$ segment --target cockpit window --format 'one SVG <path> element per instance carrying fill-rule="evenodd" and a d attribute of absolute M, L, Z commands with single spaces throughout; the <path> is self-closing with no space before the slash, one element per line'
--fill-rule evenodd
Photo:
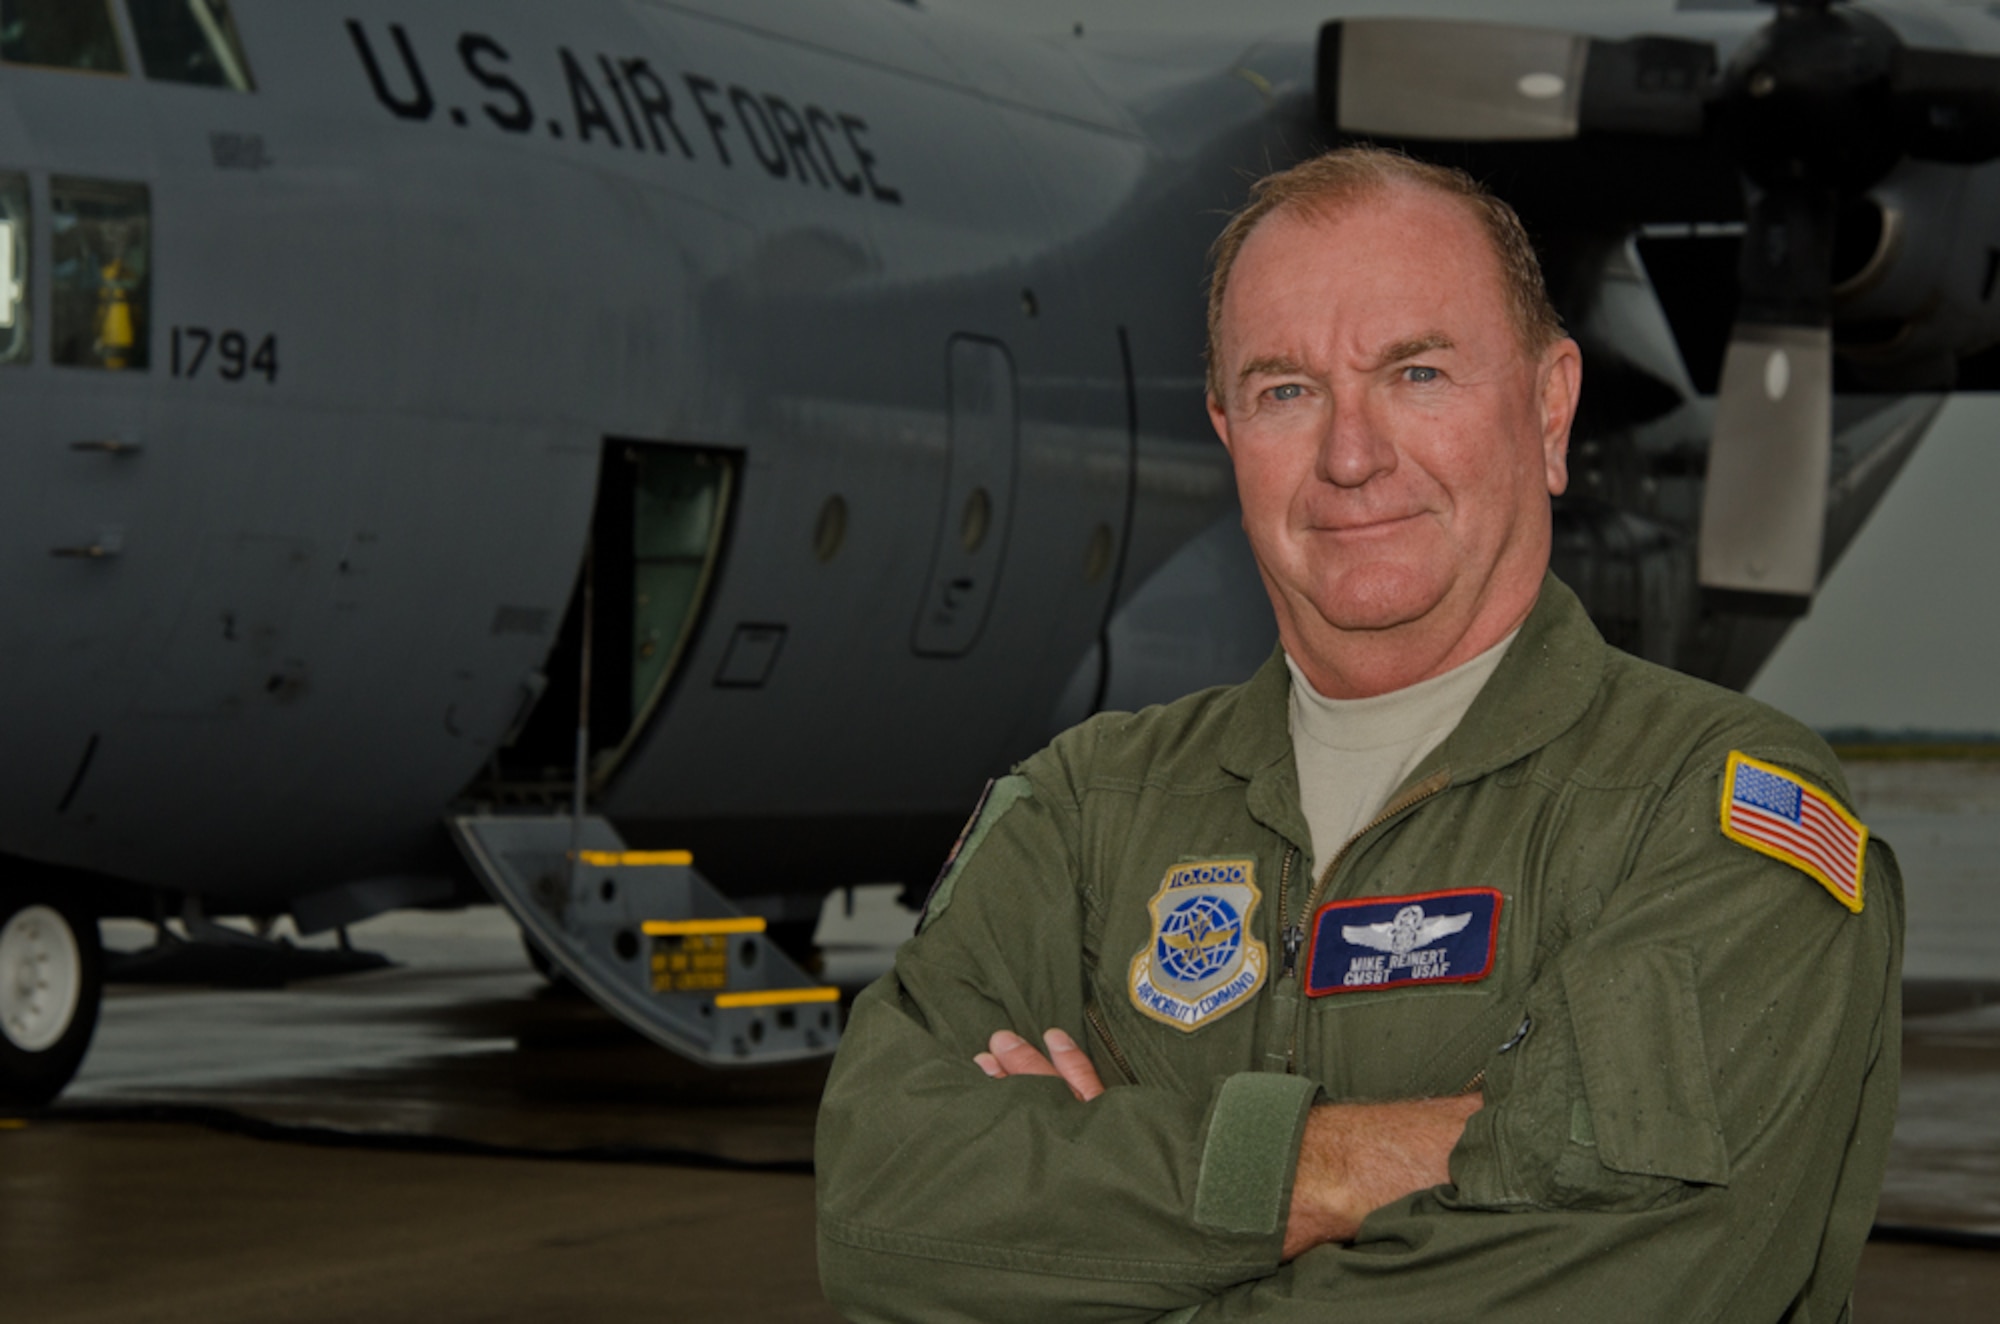
<path fill-rule="evenodd" d="M 254 87 L 228 0 L 127 0 L 144 72 L 150 79 L 250 91 Z"/>
<path fill-rule="evenodd" d="M 29 334 L 29 196 L 26 179 L 18 174 L 0 174 L 0 363 L 22 363 L 28 361 L 31 345 Z"/>
<path fill-rule="evenodd" d="M 148 364 L 150 314 L 150 211 L 148 190 L 144 185 L 58 177 L 51 180 L 52 307 L 53 359 L 57 364 L 117 370 L 144 370 Z"/>
<path fill-rule="evenodd" d="M 0 0 L 0 59 L 9 63 L 108 73 L 124 73 L 124 61 L 107 0 Z"/>

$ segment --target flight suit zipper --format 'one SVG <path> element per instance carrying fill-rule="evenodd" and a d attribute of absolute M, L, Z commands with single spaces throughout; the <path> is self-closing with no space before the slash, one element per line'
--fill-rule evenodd
<path fill-rule="evenodd" d="M 1128 1084 L 1138 1084 L 1138 1078 L 1124 1054 L 1111 1035 L 1108 1027 L 1096 1003 L 1092 1002 L 1085 1010 L 1086 1021 L 1104 1045 L 1112 1060 Z"/>
<path fill-rule="evenodd" d="M 1298 853 L 1296 847 L 1288 845 L 1282 862 L 1278 896 L 1278 914 L 1281 926 L 1281 941 L 1283 960 L 1281 978 L 1288 979 L 1294 977 L 1297 954 L 1303 943 L 1303 927 L 1292 919 L 1290 912 L 1289 889 L 1294 860 Z"/>
<path fill-rule="evenodd" d="M 1349 838 L 1334 855 L 1315 881 L 1297 921 L 1300 944 L 1304 941 L 1304 919 L 1312 913 L 1340 865 L 1356 844 L 1371 832 L 1441 792 L 1451 784 L 1449 769 L 1440 769 L 1390 803 L 1372 820 Z M 1302 996 L 1298 1002 L 1286 1054 L 1286 1073 L 1296 1075 L 1296 1053 L 1300 1030 L 1308 1000 Z M 1287 974 L 1291 973 L 1291 965 L 1288 959 Z M 1289 948 L 1290 933 L 1288 929 L 1287 940 Z"/>
<path fill-rule="evenodd" d="M 1533 1025 L 1532 1016 L 1525 1016 L 1520 1024 L 1510 1037 L 1495 1050 L 1496 1054 L 1505 1054 L 1517 1047 L 1528 1035 Z M 1460 1090 L 1459 1094 L 1467 1094 L 1482 1088 L 1487 1077 L 1488 1072 L 1486 1067 L 1481 1067 Z"/>

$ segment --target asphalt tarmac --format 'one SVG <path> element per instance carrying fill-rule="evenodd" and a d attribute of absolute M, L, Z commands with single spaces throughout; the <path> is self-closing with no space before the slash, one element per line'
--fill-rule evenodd
<path fill-rule="evenodd" d="M 818 1324 L 838 1318 L 819 1296 L 813 1258 L 811 1179 L 809 1174 L 352 1148 L 251 1138 L 180 1123 L 55 1121 L 0 1134 L 0 1266 L 5 1318 L 76 1324 L 251 1324 L 377 1324 L 509 1321 L 753 1320 Z"/>
<path fill-rule="evenodd" d="M 457 914 L 390 916 L 355 929 L 355 941 L 398 962 L 382 970 L 257 992 L 150 986 L 113 987 L 85 1070 L 55 1111 L 0 1124 L 0 1318 L 46 1321 L 249 1321 L 832 1320 L 813 1270 L 811 1120 L 825 1069 L 812 1065 L 730 1073 L 693 1068 L 650 1046 L 577 997 L 551 990 L 527 967 L 511 922 L 489 907 Z M 1917 1240 L 1878 1239 L 1865 1255 L 1855 1317 L 1861 1321 L 1987 1321 L 2000 1300 L 2000 1250 L 1939 1244 L 2000 1237 L 2000 880 L 1990 862 L 2000 842 L 2000 766 L 1856 768 L 1862 813 L 1899 847 L 1912 898 L 1904 1100 L 1879 1222 Z M 865 893 L 854 916 L 832 906 L 821 932 L 835 978 L 863 981 L 887 956 L 876 940 L 908 931 L 883 894 Z M 113 929 L 113 944 L 135 946 L 141 934 Z"/>
<path fill-rule="evenodd" d="M 818 1291 L 813 1249 L 811 1131 L 824 1063 L 744 1072 L 708 1072 L 654 1048 L 576 994 L 550 988 L 526 963 L 514 925 L 494 907 L 453 914 L 390 916 L 355 929 L 355 944 L 391 955 L 395 967 L 264 991 L 114 985 L 83 1073 L 50 1114 L 0 1125 L 0 1319 L 52 1321 L 423 1321 L 836 1320 Z M 137 945 L 140 933 L 107 925 L 112 944 Z"/>

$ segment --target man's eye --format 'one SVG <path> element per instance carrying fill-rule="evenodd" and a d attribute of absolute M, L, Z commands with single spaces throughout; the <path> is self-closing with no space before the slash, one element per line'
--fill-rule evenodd
<path fill-rule="evenodd" d="M 1421 384 L 1437 381 L 1440 375 L 1439 370 L 1433 367 L 1414 365 L 1404 369 L 1405 380 Z"/>
<path fill-rule="evenodd" d="M 1300 384 L 1288 383 L 1271 387 L 1268 393 L 1273 400 L 1280 401 L 1289 401 L 1301 398 L 1304 393 L 1304 389 Z"/>

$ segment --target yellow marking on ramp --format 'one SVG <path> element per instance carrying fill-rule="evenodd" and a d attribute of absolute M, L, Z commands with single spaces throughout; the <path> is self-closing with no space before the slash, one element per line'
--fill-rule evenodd
<path fill-rule="evenodd" d="M 803 988 L 779 989 L 718 994 L 713 1001 L 718 1008 L 762 1007 L 800 1004 L 837 1002 L 841 993 L 838 988 L 827 986 Z"/>
<path fill-rule="evenodd" d="M 761 917 L 747 916 L 728 918 L 685 920 L 660 920 L 643 922 L 641 928 L 643 935 L 657 937 L 764 933 L 768 923 Z"/>

